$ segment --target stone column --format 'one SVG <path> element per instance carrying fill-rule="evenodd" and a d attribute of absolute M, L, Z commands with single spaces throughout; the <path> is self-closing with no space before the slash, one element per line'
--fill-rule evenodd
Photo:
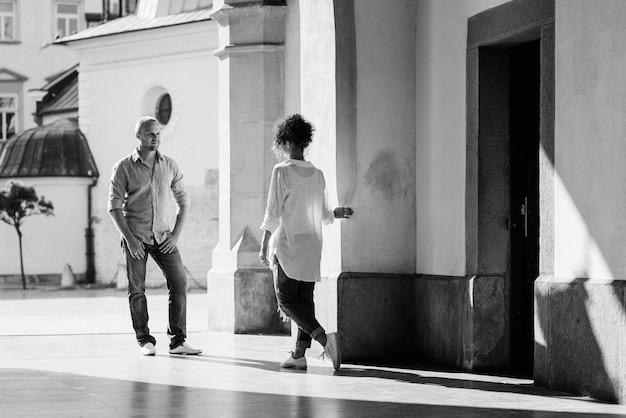
<path fill-rule="evenodd" d="M 413 300 L 413 274 L 415 263 L 415 180 L 414 168 L 415 108 L 412 96 L 414 73 L 412 59 L 395 60 L 406 53 L 415 54 L 413 42 L 395 40 L 382 22 L 399 22 L 398 34 L 412 27 L 410 18 L 396 9 L 379 20 L 373 17 L 390 9 L 381 2 L 361 2 L 357 0 L 299 1 L 300 36 L 301 112 L 317 128 L 308 157 L 324 174 L 331 204 L 352 206 L 356 214 L 349 220 L 337 220 L 333 225 L 325 227 L 322 260 L 322 280 L 315 287 L 315 309 L 317 317 L 326 332 L 339 332 L 343 358 L 347 362 L 406 357 L 410 354 Z M 306 354 L 315 355 L 321 348 L 317 343 Z M 395 62 L 382 71 L 378 63 Z M 389 38 L 380 42 L 382 32 Z M 385 132 L 379 130 L 381 126 L 390 126 Z M 398 122 L 390 124 L 390 117 Z"/>
<path fill-rule="evenodd" d="M 210 331 L 242 333 L 276 333 L 285 330 L 277 312 L 271 272 L 258 261 L 260 234 L 259 227 L 262 221 L 271 170 L 276 161 L 271 151 L 272 141 L 272 128 L 276 120 L 283 116 L 283 53 L 286 7 L 283 1 L 216 0 L 213 16 L 219 23 L 219 48 L 214 54 L 219 57 L 219 148 L 219 201 L 219 241 L 213 252 L 212 267 L 208 273 L 207 284 L 209 311 L 208 325 Z"/>

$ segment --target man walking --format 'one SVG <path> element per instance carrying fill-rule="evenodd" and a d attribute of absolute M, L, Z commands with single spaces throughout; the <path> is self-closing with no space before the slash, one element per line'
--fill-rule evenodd
<path fill-rule="evenodd" d="M 156 354 L 155 346 L 156 340 L 149 332 L 147 303 L 145 293 L 146 262 L 149 253 L 164 274 L 169 292 L 169 323 L 167 332 L 170 339 L 169 354 L 199 355 L 203 350 L 192 347 L 186 340 L 186 303 L 187 279 L 177 243 L 182 230 L 189 205 L 189 198 L 184 189 L 181 172 L 173 159 L 159 152 L 161 126 L 153 117 L 143 117 L 136 122 L 135 135 L 140 145 L 132 153 L 116 163 L 112 170 L 108 204 L 108 211 L 116 227 L 122 236 L 122 248 L 125 256 L 128 281 L 128 294 L 132 322 L 140 348 L 140 355 L 151 356 Z M 176 204 L 177 211 L 173 212 L 172 196 Z"/>

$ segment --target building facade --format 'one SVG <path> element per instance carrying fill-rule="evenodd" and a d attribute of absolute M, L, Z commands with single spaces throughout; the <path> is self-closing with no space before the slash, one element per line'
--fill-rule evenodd
<path fill-rule="evenodd" d="M 21 132 L 8 141 L 0 157 L 0 188 L 4 188 L 10 181 L 18 181 L 34 188 L 39 197 L 44 197 L 54 205 L 54 217 L 35 216 L 25 219 L 21 228 L 23 238 L 21 244 L 13 228 L 3 223 L 0 238 L 0 252 L 3 256 L 0 266 L 0 283 L 15 284 L 20 278 L 20 243 L 23 248 L 24 271 L 29 284 L 60 284 L 62 271 L 66 271 L 68 279 L 64 285 L 73 286 L 75 281 L 93 280 L 94 271 L 93 258 L 93 232 L 91 227 L 92 189 L 98 178 L 99 174 L 86 138 L 79 129 L 76 118 L 60 118 L 52 123 Z"/>
<path fill-rule="evenodd" d="M 32 116 L 36 110 L 36 102 L 42 98 L 39 89 L 53 77 L 78 63 L 78 54 L 70 49 L 52 45 L 55 39 L 73 34 L 109 19 L 113 19 L 134 11 L 136 1 L 132 0 L 57 0 L 48 1 L 28 0 L 1 0 L 0 5 L 0 81 L 0 142 L 7 140 L 14 134 L 36 126 Z"/>
<path fill-rule="evenodd" d="M 54 202 L 57 210 L 54 218 L 26 220 L 24 227 L 26 231 L 24 245 L 27 275 L 32 282 L 59 283 L 65 266 L 69 265 L 81 280 L 85 278 L 88 268 L 85 233 L 88 228 L 89 190 L 98 169 L 90 167 L 90 173 L 67 169 L 65 158 L 76 163 L 92 159 L 91 155 L 76 155 L 75 151 L 83 146 L 88 147 L 86 139 L 78 130 L 76 119 L 78 112 L 77 95 L 71 77 L 75 78 L 78 55 L 68 48 L 51 44 L 56 38 L 69 35 L 127 12 L 134 2 L 122 2 L 122 7 L 110 6 L 119 12 L 102 14 L 103 6 L 115 3 L 119 6 L 120 1 L 80 0 L 55 1 L 20 0 L 1 0 L 0 5 L 0 117 L 0 163 L 3 172 L 0 179 L 2 186 L 13 177 L 35 187 L 36 191 Z M 0 234 L 0 248 L 4 256 L 0 268 L 0 281 L 11 283 L 20 271 L 17 249 L 17 238 L 9 228 L 2 227 Z M 50 135 L 50 125 L 61 118 L 74 118 L 55 126 L 56 132 L 65 132 L 67 141 Z M 41 165 L 58 165 L 58 171 L 48 170 L 47 176 L 40 176 L 36 170 Z M 38 141 L 40 145 L 34 149 L 30 148 L 24 150 L 23 146 Z M 8 165 L 24 168 L 17 171 L 5 170 Z M 18 148 L 8 144 L 14 138 L 19 142 Z M 41 106 L 44 97 L 48 106 L 45 110 Z M 43 159 L 40 151 L 49 146 Z M 4 148 L 13 155 L 1 155 Z"/>
<path fill-rule="evenodd" d="M 210 327 L 240 330 L 247 328 L 240 306 L 251 307 L 241 288 L 264 273 L 250 261 L 256 249 L 248 231 L 258 231 L 273 162 L 268 118 L 301 111 L 318 129 L 308 157 L 323 170 L 337 203 L 354 207 L 354 217 L 326 229 L 323 263 L 325 277 L 316 290 L 316 306 L 327 330 L 340 332 L 346 361 L 402 359 L 474 370 L 510 371 L 533 377 L 538 385 L 625 402 L 626 375 L 623 352 L 626 324 L 622 246 L 623 179 L 624 83 L 619 71 L 626 46 L 621 35 L 626 4 L 583 0 L 441 1 L 247 1 L 223 0 L 213 4 L 220 29 L 220 83 L 220 181 L 228 198 L 220 201 L 219 266 L 209 273 Z M 263 161 L 250 172 L 258 182 L 239 178 L 240 162 Z"/>
<path fill-rule="evenodd" d="M 86 21 L 81 16 L 82 2 L 77 1 L 61 2 L 50 2 L 3 0 L 0 4 L 0 58 L 0 141 L 6 141 L 14 134 L 36 126 L 31 115 L 35 112 L 35 99 L 30 98 L 28 94 L 29 90 L 38 88 L 45 84 L 47 79 L 77 63 L 78 57 L 76 53 L 70 50 L 56 46 L 46 48 L 58 34 L 57 25 L 64 30 L 79 30 L 85 27 Z"/>
<path fill-rule="evenodd" d="M 212 126 L 219 146 L 184 142 L 202 135 L 165 136 L 164 149 L 198 173 L 213 166 L 219 169 L 219 232 L 208 272 L 209 330 L 243 332 L 274 331 L 271 274 L 256 260 L 268 181 L 275 159 L 271 152 L 273 122 L 296 111 L 313 122 L 317 130 L 308 158 L 324 170 L 332 201 L 353 207 L 355 216 L 325 229 L 322 282 L 316 287 L 316 308 L 326 330 L 340 332 L 345 362 L 403 360 L 476 371 L 487 370 L 534 376 L 535 384 L 626 403 L 624 259 L 621 255 L 624 203 L 624 121 L 626 88 L 621 69 L 626 50 L 623 38 L 626 2 L 586 0 L 258 0 L 216 0 L 205 23 L 62 40 L 80 54 L 80 124 L 88 136 L 102 135 L 93 148 L 99 167 L 109 167 L 116 161 L 110 149 L 125 150 L 132 120 L 154 107 L 155 100 L 179 87 L 181 97 L 217 97 L 214 103 L 171 100 L 177 126 Z M 137 13 L 150 13 L 153 20 L 183 3 L 172 1 L 140 2 Z M 111 241 L 115 231 L 104 218 L 96 230 L 102 243 Z M 98 266 L 115 250 L 101 245 Z M 131 112 L 111 113 L 121 99 Z M 198 226 L 210 222 L 204 214 L 198 217 Z"/>
<path fill-rule="evenodd" d="M 210 17 L 210 2 L 197 0 L 181 2 L 144 1 L 138 3 L 136 13 L 88 29 L 57 41 L 79 54 L 78 95 L 80 128 L 88 138 L 97 164 L 101 171 L 101 179 L 93 188 L 93 216 L 96 274 L 96 281 L 103 283 L 117 283 L 121 287 L 126 285 L 124 261 L 120 246 L 120 236 L 106 211 L 111 167 L 138 146 L 134 131 L 135 122 L 142 116 L 153 116 L 163 125 L 161 151 L 175 159 L 183 172 L 185 185 L 192 203 L 184 234 L 179 246 L 192 286 L 205 287 L 207 270 L 211 267 L 211 251 L 217 240 L 217 121 L 218 90 L 217 59 L 212 52 L 217 46 L 217 25 Z M 158 268 L 152 261 L 148 266 L 148 286 L 164 286 L 164 281 Z"/>

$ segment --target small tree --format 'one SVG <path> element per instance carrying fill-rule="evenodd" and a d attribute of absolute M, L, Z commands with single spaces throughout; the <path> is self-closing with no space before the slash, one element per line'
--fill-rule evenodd
<path fill-rule="evenodd" d="M 0 219 L 9 225 L 14 227 L 18 235 L 21 275 L 23 289 L 26 289 L 26 280 L 24 272 L 22 242 L 22 235 L 21 226 L 23 221 L 27 216 L 40 214 L 48 216 L 54 215 L 52 202 L 46 201 L 44 197 L 38 198 L 34 188 L 13 180 L 9 181 L 4 190 L 0 191 Z"/>

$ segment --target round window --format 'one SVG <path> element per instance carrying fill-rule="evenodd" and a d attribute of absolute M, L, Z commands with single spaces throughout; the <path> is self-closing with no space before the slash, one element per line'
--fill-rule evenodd
<path fill-rule="evenodd" d="M 155 114 L 157 121 L 162 125 L 166 125 L 169 121 L 171 116 L 172 108 L 172 104 L 170 95 L 166 93 L 161 96 L 158 100 L 156 105 Z"/>

